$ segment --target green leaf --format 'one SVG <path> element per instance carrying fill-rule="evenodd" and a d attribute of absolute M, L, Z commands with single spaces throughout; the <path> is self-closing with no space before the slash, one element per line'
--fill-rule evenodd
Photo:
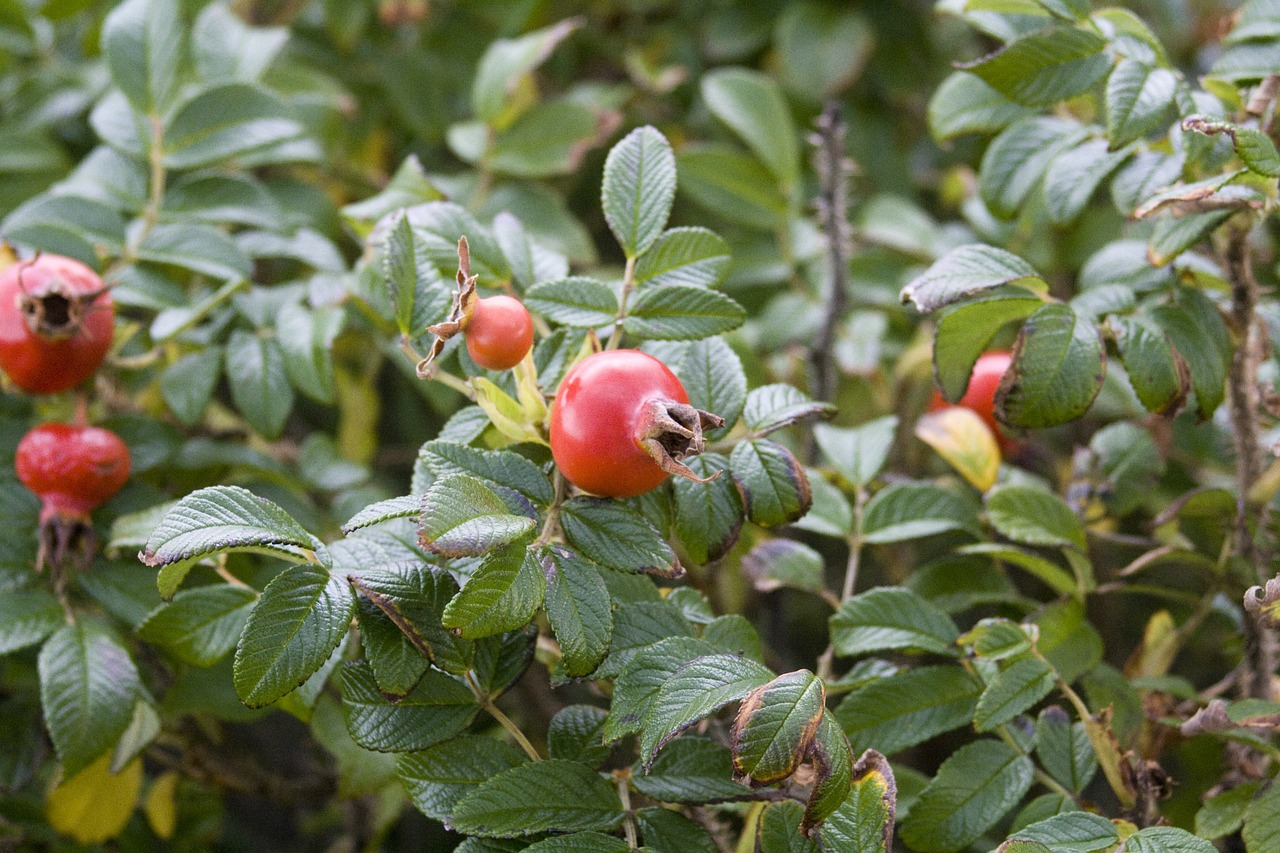
<path fill-rule="evenodd" d="M 633 848 L 621 839 L 594 832 L 582 832 L 564 836 L 553 836 L 537 842 L 524 849 L 533 853 L 629 853 Z"/>
<path fill-rule="evenodd" d="M 328 553 L 320 542 L 278 505 L 256 496 L 244 488 L 232 486 L 214 486 L 192 492 L 170 507 L 149 537 L 140 557 L 147 566 L 162 568 L 158 581 L 162 597 L 171 598 L 189 569 L 196 563 L 215 554 L 242 551 L 261 553 L 301 562 L 316 560 L 326 567 L 331 563 Z"/>
<path fill-rule="evenodd" d="M 170 104 L 181 80 L 179 71 L 184 51 L 185 29 L 178 3 L 173 0 L 128 0 L 112 10 L 102 23 L 101 47 L 113 82 L 139 112 L 159 117 Z"/>
<path fill-rule="evenodd" d="M 1050 163 L 1062 152 L 1086 139 L 1089 132 L 1077 122 L 1051 116 L 1034 116 L 1016 122 L 1000 133 L 987 148 L 982 159 L 978 183 L 979 194 L 992 213 L 1001 218 L 1012 218 L 1036 189 Z"/>
<path fill-rule="evenodd" d="M 419 276 L 419 269 L 413 230 L 406 216 L 402 214 L 394 219 L 395 224 L 390 227 L 383 249 L 381 263 L 381 272 L 394 308 L 395 320 L 402 335 L 411 335 L 419 331 L 413 327 L 414 310 Z"/>
<path fill-rule="evenodd" d="M 623 322 L 624 330 L 637 338 L 660 340 L 698 340 L 738 328 L 746 318 L 746 312 L 737 302 L 720 292 L 700 287 L 676 285 L 646 288 L 637 292 L 628 305 L 628 313 Z"/>
<path fill-rule="evenodd" d="M 520 107 L 512 102 L 529 74 L 548 59 L 557 46 L 582 24 L 579 19 L 568 19 L 513 39 L 499 39 L 491 43 L 481 59 L 473 80 L 471 94 L 471 106 L 477 117 L 495 128 L 506 127 L 519 113 Z"/>
<path fill-rule="evenodd" d="M 1069 306 L 1052 302 L 1037 309 L 1026 321 L 1019 333 L 1010 370 L 1002 380 L 996 395 L 996 411 L 1002 421 L 1012 426 L 1038 428 L 1060 425 L 1080 417 L 1088 410 L 1101 387 L 1105 373 L 1104 347 L 1100 334 L 1090 319 L 1081 316 Z"/>
<path fill-rule="evenodd" d="M 715 413 L 725 420 L 724 428 L 708 430 L 703 434 L 710 440 L 715 440 L 728 434 L 743 412 L 747 393 L 747 380 L 739 355 L 719 336 L 692 342 L 685 347 L 684 356 L 673 368 L 688 393 L 690 404 L 698 408 Z"/>
<path fill-rule="evenodd" d="M 1192 389 L 1195 393 L 1197 414 L 1201 420 L 1207 420 L 1224 400 L 1228 360 L 1218 342 L 1226 340 L 1225 327 L 1215 307 L 1210 303 L 1207 310 L 1198 309 L 1193 313 L 1194 305 L 1186 303 L 1180 305 L 1160 305 L 1151 309 L 1150 316 L 1167 335 L 1180 355 L 1184 358 L 1190 371 Z"/>
<path fill-rule="evenodd" d="M 259 80 L 284 47 L 290 35 L 285 27 L 265 27 L 249 26 L 227 6 L 215 3 L 205 7 L 196 18 L 192 31 L 192 52 L 198 74 L 205 81 L 230 81 L 253 82 Z"/>
<path fill-rule="evenodd" d="M 27 201 L 8 214 L 0 225 L 0 232 L 7 241 L 41 250 L 70 256 L 90 266 L 98 265 L 100 252 L 118 255 L 124 247 L 124 222 L 117 211 L 98 202 L 76 197 L 40 195 Z"/>
<path fill-rule="evenodd" d="M 928 120 L 931 133 L 939 141 L 947 141 L 969 133 L 995 133 L 1033 112 L 1032 108 L 1012 102 L 976 75 L 963 71 L 956 71 L 949 75 L 932 94 L 928 107 Z"/>
<path fill-rule="evenodd" d="M 636 285 L 668 286 L 672 285 L 709 288 L 718 286 L 724 279 L 731 265 L 731 254 L 729 246 L 720 236 L 706 228 L 696 227 L 681 227 L 664 231 L 637 262 L 634 278 Z"/>
<path fill-rule="evenodd" d="M 680 190 L 684 197 L 708 211 L 728 221 L 757 230 L 773 232 L 785 223 L 788 215 L 788 203 L 768 169 L 753 156 L 719 147 L 701 146 L 682 150 L 677 160 Z"/>
<path fill-rule="evenodd" d="M 611 751 L 608 745 L 602 743 L 602 729 L 607 713 L 606 709 L 591 705 L 579 704 L 564 707 L 554 715 L 548 727 L 547 740 L 548 758 L 572 760 L 597 768 L 609 757 Z"/>
<path fill-rule="evenodd" d="M 1004 842 L 997 849 L 994 853 L 1054 853 L 1049 848 L 1038 842 L 1019 839 L 1015 839 Z"/>
<path fill-rule="evenodd" d="M 1232 44 L 1219 55 L 1209 71 L 1211 77 L 1228 81 L 1237 85 L 1263 79 L 1280 71 L 1280 44 L 1273 39 L 1266 39 Z"/>
<path fill-rule="evenodd" d="M 479 556 L 509 545 L 526 536 L 536 525 L 535 519 L 511 513 L 505 503 L 479 480 L 464 474 L 450 474 L 435 480 L 422 499 L 422 513 L 419 532 L 421 542 L 429 551 L 448 557 Z"/>
<path fill-rule="evenodd" d="M 888 415 L 867 422 L 853 428 L 837 427 L 826 424 L 815 425 L 813 433 L 817 444 L 829 463 L 856 488 L 863 488 L 875 479 L 883 468 L 892 449 L 899 421 L 896 416 Z M 796 406 L 805 405 L 797 401 Z"/>
<path fill-rule="evenodd" d="M 1179 217 L 1165 215 L 1158 219 L 1149 241 L 1148 256 L 1154 266 L 1166 266 L 1180 255 L 1208 238 L 1209 234 L 1229 218 L 1235 212 L 1229 209 L 1194 213 Z"/>
<path fill-rule="evenodd" d="M 747 392 L 742 414 L 745 423 L 754 435 L 761 436 L 809 418 L 830 415 L 836 408 L 828 403 L 814 401 L 806 394 L 790 385 L 778 383 L 761 386 Z"/>
<path fill-rule="evenodd" d="M 817 776 L 807 801 L 802 826 L 806 832 L 810 832 L 836 811 L 852 793 L 854 766 L 852 754 L 846 737 L 835 722 L 824 714 L 818 723 L 815 736 L 809 749 L 809 755 Z"/>
<path fill-rule="evenodd" d="M 594 674 L 596 678 L 614 677 L 623 672 L 634 658 L 647 646 L 672 637 L 692 637 L 694 632 L 691 624 L 673 603 L 662 600 L 632 599 L 614 613 L 614 629 L 608 656 Z"/>
<path fill-rule="evenodd" d="M 1045 303 L 1040 299 L 1011 289 L 1009 292 L 978 299 L 947 311 L 938 322 L 933 351 L 934 374 L 943 396 L 949 402 L 955 403 L 963 396 L 968 387 L 973 368 L 979 358 L 987 349 L 998 332 L 1010 323 L 1024 319 Z"/>
<path fill-rule="evenodd" d="M 654 573 L 664 577 L 684 573 L 673 551 L 658 531 L 636 511 L 625 505 L 609 499 L 573 498 L 563 504 L 561 520 L 565 534 L 570 544 L 589 560 L 597 564 L 617 571 Z"/>
<path fill-rule="evenodd" d="M 1082 603 L 1077 600 L 1064 600 L 1044 607 L 1028 620 L 1038 626 L 1040 633 L 1037 647 L 1064 680 L 1070 683 L 1095 667 L 1102 658 L 1103 646 L 1101 637 L 1088 621 Z M 1137 694 L 1129 693 L 1136 700 Z"/>
<path fill-rule="evenodd" d="M 169 408 L 184 425 L 192 426 L 201 419 L 222 371 L 223 353 L 217 347 L 210 347 L 187 354 L 164 370 L 160 379 L 160 389 Z"/>
<path fill-rule="evenodd" d="M 729 552 L 737 540 L 743 521 L 742 499 L 731 477 L 722 475 L 708 483 L 699 483 L 682 478 L 676 479 L 672 486 L 675 504 L 675 528 L 686 553 L 695 563 L 703 564 L 719 559 Z M 705 478 L 728 470 L 729 460 L 722 455 L 708 453 L 689 459 L 688 466 L 699 476 Z"/>
<path fill-rule="evenodd" d="M 234 685 L 241 700 L 250 707 L 262 707 L 275 701 L 299 686 L 323 665 L 345 636 L 353 614 L 354 600 L 348 585 L 322 568 L 310 564 L 291 567 L 278 575 L 264 588 L 258 604 L 250 615 L 237 647 L 234 664 Z"/>
<path fill-rule="evenodd" d="M 911 847 L 924 853 L 954 853 L 968 847 L 1015 806 L 1032 786 L 1033 766 L 1030 760 L 1002 742 L 991 740 L 980 740 L 966 745 L 951 754 L 912 807 L 902 829 L 902 838 Z"/>
<path fill-rule="evenodd" d="M 1105 98 L 1108 137 L 1113 148 L 1120 148 L 1157 130 L 1171 119 L 1177 76 L 1167 68 L 1154 67 L 1133 59 L 1122 58 L 1108 77 Z"/>
<path fill-rule="evenodd" d="M 550 759 L 514 767 L 495 776 L 468 793 L 454 807 L 450 821 L 454 830 L 470 835 L 501 838 L 531 835 L 542 832 L 609 831 L 623 823 L 624 813 L 615 786 L 586 766 L 576 762 Z"/>
<path fill-rule="evenodd" d="M 199 666 L 212 666 L 234 648 L 258 596 L 252 589 L 227 585 L 214 585 L 185 590 L 175 595 L 172 601 L 154 610 L 137 629 L 138 636 L 148 642 L 165 647 L 181 660 Z"/>
<path fill-rule="evenodd" d="M 613 619 L 608 591 L 596 567 L 568 550 L 551 547 L 542 552 L 543 567 L 547 570 L 546 613 L 560 647 L 566 676 L 575 677 L 587 675 L 599 665 L 608 650 L 613 630 Z"/>
<path fill-rule="evenodd" d="M 1053 26 L 1032 32 L 1015 39 L 991 55 L 959 67 L 976 75 L 1014 102 L 1029 106 L 1044 107 L 1085 92 L 1106 75 L 1111 66 L 1111 58 L 1103 49 L 1107 43 L 1092 31 L 1070 26 Z"/>
<path fill-rule="evenodd" d="M 1102 816 L 1086 812 L 1076 811 L 1057 815 L 1024 828 L 1017 832 L 1016 837 L 1044 844 L 1056 853 L 1092 853 L 1113 848 L 1119 839 L 1116 826 Z"/>
<path fill-rule="evenodd" d="M 632 776 L 632 782 L 638 791 L 656 801 L 666 803 L 705 804 L 749 799 L 752 795 L 752 789 L 733 780 L 733 757 L 728 749 L 710 740 L 691 736 L 678 738 L 666 745 L 645 774 L 638 772 Z"/>
<path fill-rule="evenodd" d="M 1280 785 L 1273 779 L 1269 786 L 1251 802 L 1245 813 L 1242 834 L 1247 853 L 1264 853 L 1280 844 Z M 1198 848 L 1187 845 L 1182 848 L 1174 848 L 1180 853 L 1199 853 Z"/>
<path fill-rule="evenodd" d="M 644 718 L 640 738 L 640 755 L 646 770 L 651 768 L 658 751 L 681 732 L 730 703 L 743 699 L 750 691 L 767 683 L 773 678 L 773 673 L 760 663 L 734 654 L 712 654 L 696 658 L 680 666 L 659 689 Z"/>
<path fill-rule="evenodd" d="M 794 122 L 778 84 L 764 73 L 744 68 L 719 68 L 703 75 L 700 86 L 703 99 L 712 113 L 738 135 L 769 169 L 784 190 L 794 186 L 799 179 L 799 153 Z"/>
<path fill-rule="evenodd" d="M 706 829 L 680 812 L 657 807 L 649 807 L 636 810 L 635 819 L 645 846 L 640 849 L 646 853 L 679 850 L 685 853 L 718 853 L 719 849 Z"/>
<path fill-rule="evenodd" d="M 1157 826 L 1143 829 L 1126 840 L 1124 846 L 1125 853 L 1214 853 L 1218 849 L 1208 841 L 1198 838 L 1185 830 L 1168 826 Z M 1255 849 L 1265 851 L 1265 847 L 1247 847 L 1250 853 Z"/>
<path fill-rule="evenodd" d="M 523 543 L 518 543 L 489 554 L 445 608 L 442 618 L 443 627 L 453 629 L 463 639 L 474 639 L 516 629 L 528 623 L 543 603 L 547 585 L 542 566 L 534 551 L 527 549 Z"/>
<path fill-rule="evenodd" d="M 790 92 L 811 101 L 818 102 L 847 90 L 857 78 L 873 50 L 875 39 L 873 28 L 864 16 L 848 9 L 828 7 L 817 3 L 799 3 L 786 6 L 780 13 L 774 28 L 774 41 L 781 80 Z"/>
<path fill-rule="evenodd" d="M 807 474 L 801 464 L 789 450 L 767 439 L 754 439 L 741 442 L 734 447 L 730 457 L 730 464 L 734 478 L 740 485 L 747 515 L 754 523 L 766 527 L 776 526 L 794 521 L 807 513 L 813 501 Z"/>
<path fill-rule="evenodd" d="M 41 702 L 46 725 L 66 776 L 70 778 L 91 764 L 113 746 L 129 726 L 134 714 L 134 704 L 141 688 L 138 671 L 126 648 L 108 624 L 98 618 L 82 615 L 75 624 L 65 624 L 44 643 L 38 657 Z"/>
<path fill-rule="evenodd" d="M 659 237 L 669 216 L 676 188 L 676 162 L 669 143 L 661 133 L 652 127 L 644 126 L 633 131 L 611 149 L 605 161 L 602 191 L 602 203 L 606 221 L 628 258 L 635 258 L 643 254 Z"/>
<path fill-rule="evenodd" d="M 478 122 L 457 125 L 451 130 L 450 141 L 453 142 L 455 130 L 460 130 L 465 137 L 468 131 L 474 132 L 479 143 L 478 150 L 459 151 L 459 155 L 471 162 L 487 157 L 488 166 L 496 173 L 526 178 L 544 178 L 572 173 L 580 167 L 584 155 L 595 145 L 600 134 L 600 115 L 591 105 L 571 100 L 542 102 L 531 107 L 493 137 L 491 146 L 487 151 L 482 147 L 488 139 L 488 129 Z"/>
<path fill-rule="evenodd" d="M 228 83 L 202 89 L 179 106 L 167 126 L 164 141 L 163 165 L 172 169 L 192 169 L 263 151 L 281 143 L 300 139 L 305 134 L 305 128 L 290 116 L 291 110 L 272 93 L 254 84 Z"/>
<path fill-rule="evenodd" d="M 956 657 L 960 652 L 955 642 L 960 633 L 949 616 L 913 592 L 903 587 L 880 587 L 849 598 L 830 619 L 831 641 L 836 653 L 845 657 L 886 650 L 913 649 Z"/>
<path fill-rule="evenodd" d="M 1029 545 L 1073 547 L 1083 551 L 1086 547 L 1085 530 L 1079 518 L 1061 498 L 1038 488 L 1008 484 L 992 490 L 987 497 L 986 508 L 989 521 L 1001 535 L 1016 542 Z"/>
<path fill-rule="evenodd" d="M 349 580 L 354 588 L 387 616 L 422 656 L 443 670 L 456 674 L 465 673 L 472 667 L 476 647 L 471 641 L 460 639 L 441 625 L 442 614 L 447 604 L 458 592 L 460 586 L 445 569 L 421 565 L 394 564 L 375 569 L 362 569 L 359 574 L 350 575 Z M 335 543 L 335 552 L 341 543 Z M 357 538 L 346 542 L 359 542 Z"/>
<path fill-rule="evenodd" d="M 277 340 L 237 328 L 232 333 L 226 344 L 225 368 L 233 400 L 239 410 L 256 430 L 268 438 L 275 438 L 281 434 L 294 402 L 294 393 L 285 370 L 285 358 Z"/>
<path fill-rule="evenodd" d="M 414 491 L 425 491 L 433 479 L 450 474 L 468 474 L 483 480 L 493 490 L 496 486 L 499 494 L 513 490 L 534 506 L 545 506 L 551 503 L 554 496 L 550 481 L 540 468 L 528 459 L 512 451 L 490 451 L 438 439 L 426 443 L 420 448 L 415 468 Z"/>
<path fill-rule="evenodd" d="M 692 659 L 715 651 L 709 642 L 692 637 L 692 631 L 682 619 L 675 627 L 675 636 L 667 635 L 633 645 L 624 665 L 617 669 L 611 710 L 604 729 L 604 740 L 610 742 L 641 731 L 641 723 L 661 688 L 679 668 Z M 651 616 L 672 611 L 663 602 L 634 603 L 618 612 L 615 634 L 628 633 L 627 624 L 635 619 L 632 613 L 650 609 Z"/>
<path fill-rule="evenodd" d="M 357 661 L 343 665 L 339 679 L 347 728 L 354 741 L 364 748 L 380 752 L 408 752 L 425 749 L 462 733 L 480 710 L 473 692 L 461 680 L 430 668 L 410 693 L 392 703 L 381 694 L 371 666 L 367 661 Z"/>
<path fill-rule="evenodd" d="M 786 587 L 819 593 L 824 589 L 824 575 L 825 563 L 821 554 L 809 546 L 791 539 L 765 539 L 742 558 L 741 569 L 758 591 L 767 592 Z"/>
<path fill-rule="evenodd" d="M 1055 682 L 1055 671 L 1043 660 L 1033 657 L 1027 657 L 1015 661 L 991 680 L 979 700 L 974 716 L 974 728 L 980 732 L 987 732 L 1007 723 L 1045 697 L 1053 689 Z"/>
<path fill-rule="evenodd" d="M 901 293 L 902 302 L 912 302 L 921 313 L 928 314 L 946 305 L 982 291 L 1009 284 L 1017 284 L 1042 291 L 1047 288 L 1046 283 L 1026 261 L 1004 250 L 980 244 L 967 244 L 952 250 L 904 288 Z"/>
<path fill-rule="evenodd" d="M 1204 803 L 1195 816 L 1195 833 L 1200 837 L 1215 840 L 1239 831 L 1242 825 L 1246 812 L 1262 784 L 1260 781 L 1242 783 L 1215 795 Z"/>
<path fill-rule="evenodd" d="M 1033 645 L 1033 638 L 1019 625 L 1007 619 L 990 617 L 979 620 L 974 627 L 961 636 L 957 641 L 963 645 L 970 646 L 975 656 L 989 660 L 1003 660 L 1021 655 L 1030 650 Z"/>
<path fill-rule="evenodd" d="M 906 541 L 949 531 L 962 531 L 978 537 L 980 533 L 975 504 L 967 495 L 925 482 L 903 481 L 888 486 L 876 493 L 867 504 L 863 522 L 863 542 L 878 544 Z"/>
<path fill-rule="evenodd" d="M 571 277 L 539 284 L 526 293 L 524 300 L 527 309 L 553 322 L 571 327 L 594 328 L 613 324 L 618 311 L 618 296 L 608 286 L 594 279 L 583 277 Z"/>
<path fill-rule="evenodd" d="M 853 784 L 849 795 L 834 813 L 827 817 L 819 830 L 819 836 L 825 849 L 847 851 L 851 853 L 891 853 L 897 802 L 897 787 L 893 772 L 883 755 L 873 750 L 867 750 L 853 768 Z"/>
<path fill-rule="evenodd" d="M 1038 4 L 1055 16 L 1067 20 L 1083 20 L 1089 16 L 1090 10 L 1089 0 L 1035 0 Z"/>
<path fill-rule="evenodd" d="M 750 691 L 743 698 L 731 732 L 735 770 L 739 777 L 749 778 L 759 783 L 777 782 L 791 775 L 806 757 L 825 709 L 825 689 L 822 681 L 806 669 L 779 676 L 766 684 Z"/>
<path fill-rule="evenodd" d="M 247 225 L 267 229 L 277 229 L 284 215 L 274 198 L 262 183 L 248 176 L 197 174 L 180 179 L 166 189 L 161 208 L 161 219 L 172 221 L 196 221 L 215 226 L 230 223 Z M 218 5 L 205 8 L 223 8 Z"/>
<path fill-rule="evenodd" d="M 281 308 L 275 318 L 277 340 L 281 349 L 285 371 L 291 384 L 305 395 L 318 402 L 333 404 L 335 397 L 335 379 L 333 363 L 333 344 L 342 328 L 344 317 L 342 310 L 332 305 L 310 310 L 299 303 L 289 302 Z"/>
<path fill-rule="evenodd" d="M 448 820 L 453 808 L 459 800 L 488 780 L 527 761 L 527 757 L 515 747 L 499 739 L 470 735 L 461 735 L 419 751 L 402 755 L 397 763 L 397 773 L 411 802 L 426 816 L 439 821 Z"/>
<path fill-rule="evenodd" d="M 361 649 L 372 670 L 379 689 L 383 696 L 393 700 L 407 695 L 421 679 L 430 665 L 430 660 L 390 616 L 369 597 L 356 596 L 356 616 L 360 634 Z"/>
<path fill-rule="evenodd" d="M 1112 316 L 1106 322 L 1116 333 L 1116 342 L 1130 382 L 1139 399 L 1148 410 L 1161 415 L 1172 416 L 1182 408 L 1191 390 L 1191 372 L 1186 358 L 1174 348 L 1170 336 L 1147 317 L 1139 316 L 1129 317 Z"/>
<path fill-rule="evenodd" d="M 834 717 L 846 734 L 854 751 L 873 748 L 890 755 L 924 742 L 940 734 L 971 723 L 982 686 L 957 665 L 923 667 L 896 673 L 872 681 L 850 692 L 833 711 Z"/>
<path fill-rule="evenodd" d="M 1054 158 L 1046 170 L 1044 181 L 1045 208 L 1050 222 L 1055 225 L 1065 225 L 1075 222 L 1084 210 L 1099 184 L 1133 153 L 1127 147 L 1117 151 L 1109 151 L 1107 141 L 1103 139 L 1090 139 Z"/>
<path fill-rule="evenodd" d="M 235 242 L 219 229 L 201 223 L 186 222 L 160 224 L 152 229 L 136 252 L 140 259 L 163 264 L 170 264 L 223 280 L 248 278 L 252 272 L 252 263 Z"/>
<path fill-rule="evenodd" d="M 1073 792 L 1080 792 L 1091 782 L 1098 768 L 1098 763 L 1083 722 L 1072 724 L 1070 718 L 1061 708 L 1051 706 L 1040 713 L 1036 728 L 1036 752 L 1042 765 L 1051 776 Z"/>
<path fill-rule="evenodd" d="M 47 591 L 38 589 L 27 589 L 5 590 L 0 596 L 0 656 L 37 644 L 65 624 L 65 615 L 57 599 Z"/>
<path fill-rule="evenodd" d="M 769 853 L 819 853 L 820 848 L 815 841 L 807 837 L 801 826 L 804 819 L 803 809 L 797 802 L 784 801 L 769 805 L 765 809 L 759 823 L 755 849 Z"/>

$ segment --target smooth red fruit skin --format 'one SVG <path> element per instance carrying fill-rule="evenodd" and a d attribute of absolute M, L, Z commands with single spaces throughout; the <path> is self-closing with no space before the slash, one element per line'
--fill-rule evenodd
<path fill-rule="evenodd" d="M 1012 354 L 1008 351 L 993 351 L 982 354 L 975 363 L 966 392 L 955 405 L 970 409 L 979 415 L 997 437 L 1003 449 L 1007 450 L 1016 444 L 1006 437 L 995 416 L 994 398 L 1001 379 L 1011 366 Z M 949 406 L 939 391 L 935 389 L 929 411 L 936 411 Z"/>
<path fill-rule="evenodd" d="M 518 364 L 531 349 L 534 335 L 534 326 L 529 312 L 519 300 L 504 294 L 477 300 L 472 315 L 465 328 L 465 338 L 468 352 L 473 360 L 482 367 L 493 370 L 507 370 Z"/>
<path fill-rule="evenodd" d="M 677 377 L 659 360 L 638 350 L 611 350 L 590 355 L 573 367 L 562 381 L 551 410 L 550 440 L 553 457 L 562 474 L 582 490 L 601 496 L 623 498 L 644 494 L 660 485 L 668 475 L 635 439 L 637 426 L 646 402 L 656 399 L 688 404 L 688 395 Z"/>
<path fill-rule="evenodd" d="M 95 427 L 80 427 L 59 423 L 49 423 L 33 428 L 20 441 L 16 452 L 15 465 L 19 480 L 42 500 L 41 522 L 54 517 L 87 518 L 92 511 L 119 491 L 128 479 L 131 462 L 128 448 L 120 438 L 111 431 Z"/>
<path fill-rule="evenodd" d="M 67 337 L 47 337 L 33 332 L 28 326 L 21 307 L 24 296 L 38 298 L 59 292 L 72 297 L 103 291 L 103 282 L 93 270 L 76 260 L 56 255 L 43 254 L 33 259 L 13 264 L 0 272 L 0 367 L 18 387 L 32 394 L 49 394 L 68 390 L 88 378 L 97 370 L 111 345 L 113 332 L 114 308 L 109 292 L 102 292 L 86 306 L 82 323 Z"/>

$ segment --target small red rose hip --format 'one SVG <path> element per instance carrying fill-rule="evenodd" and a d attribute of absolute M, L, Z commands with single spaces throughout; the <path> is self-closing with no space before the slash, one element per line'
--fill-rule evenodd
<path fill-rule="evenodd" d="M 517 365 L 531 349 L 534 335 L 534 327 L 530 313 L 520 301 L 510 296 L 499 295 L 476 300 L 464 332 L 468 353 L 477 364 L 490 370 L 507 370 Z"/>
<path fill-rule="evenodd" d="M 671 474 L 705 482 L 679 460 L 703 451 L 703 428 L 724 426 L 721 418 L 693 407 L 679 379 L 660 360 L 637 350 L 611 350 L 590 355 L 573 367 L 562 381 L 552 407 L 549 427 L 552 456 L 563 475 L 577 487 L 597 495 L 620 498 L 639 496 L 657 487 Z"/>
<path fill-rule="evenodd" d="M 45 253 L 30 260 L 14 263 L 0 272 L 0 367 L 18 387 L 32 394 L 49 394 L 68 390 L 91 376 L 100 365 L 112 342 L 114 314 L 113 302 L 99 275 L 77 260 Z"/>
<path fill-rule="evenodd" d="M 975 363 L 966 392 L 954 405 L 970 409 L 980 416 L 996 437 L 1003 451 L 1008 452 L 1016 448 L 1018 443 L 1006 436 L 995 415 L 995 395 L 1001 380 L 1010 367 L 1013 355 L 1008 351 L 991 351 L 980 356 Z M 946 402 L 939 391 L 935 389 L 929 408 L 931 412 L 953 405 Z"/>
<path fill-rule="evenodd" d="M 84 565 L 91 559 L 94 543 L 89 517 L 91 512 L 119 491 L 129 477 L 131 460 L 126 444 L 110 430 L 94 427 L 49 423 L 33 428 L 20 441 L 16 451 L 15 466 L 20 481 L 41 499 L 39 568 L 47 561 L 56 566 L 64 565 L 69 554 L 77 553 Z"/>

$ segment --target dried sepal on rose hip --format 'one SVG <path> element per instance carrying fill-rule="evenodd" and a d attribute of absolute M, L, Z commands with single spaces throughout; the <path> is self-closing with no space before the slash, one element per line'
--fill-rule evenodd
<path fill-rule="evenodd" d="M 0 272 L 0 367 L 19 388 L 32 394 L 50 394 L 67 390 L 86 380 L 99 368 L 113 340 L 114 306 L 108 289 L 92 269 L 73 259 L 45 253 L 34 258 L 12 264 Z"/>
<path fill-rule="evenodd" d="M 91 561 L 96 544 L 90 520 L 91 513 L 120 490 L 129 478 L 131 460 L 127 446 L 116 434 L 103 428 L 55 423 L 47 423 L 31 429 L 18 444 L 14 463 L 19 480 L 41 499 L 37 571 L 48 563 L 58 570 L 73 559 L 83 568 Z"/>
<path fill-rule="evenodd" d="M 432 377 L 434 362 L 441 352 L 446 341 L 463 333 L 469 355 L 479 366 L 493 370 L 508 370 L 519 364 L 532 348 L 534 329 L 531 315 L 518 299 L 505 295 L 482 298 L 476 293 L 477 276 L 471 274 L 468 242 L 463 236 L 458 243 L 459 266 L 456 278 L 458 289 L 454 294 L 452 308 L 446 320 L 426 328 L 435 338 L 427 355 L 417 365 L 417 375 L 424 379 Z"/>
<path fill-rule="evenodd" d="M 634 497 L 655 489 L 671 474 L 704 483 L 716 477 L 701 478 L 680 460 L 701 452 L 705 446 L 703 430 L 724 426 L 723 418 L 693 407 L 681 382 L 667 366 L 654 357 L 636 350 L 610 350 L 589 355 L 569 370 L 559 388 L 552 407 L 549 429 L 553 457 L 562 474 L 578 488 L 596 495 L 619 498 Z"/>

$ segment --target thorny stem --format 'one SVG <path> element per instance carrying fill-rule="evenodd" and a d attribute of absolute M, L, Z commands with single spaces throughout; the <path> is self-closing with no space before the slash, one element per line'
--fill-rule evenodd
<path fill-rule="evenodd" d="M 1230 232 L 1223 253 L 1224 264 L 1231 284 L 1231 319 L 1238 341 L 1233 351 L 1228 380 L 1230 413 L 1236 458 L 1237 506 L 1235 553 L 1252 566 L 1259 583 L 1269 580 L 1270 556 L 1258 540 L 1264 533 L 1267 511 L 1265 505 L 1256 505 L 1250 494 L 1264 468 L 1257 414 L 1260 400 L 1258 373 L 1263 354 L 1263 342 L 1256 313 L 1260 288 L 1252 269 L 1248 227 L 1240 227 Z M 1276 662 L 1273 636 L 1254 620 L 1245 618 L 1244 638 L 1251 671 L 1245 682 L 1247 696 L 1269 700 L 1272 695 L 1272 677 Z"/>
<path fill-rule="evenodd" d="M 615 778 L 617 789 L 625 817 L 624 824 L 624 831 L 626 842 L 631 850 L 638 849 L 637 827 L 631 805 L 629 791 L 629 771 L 615 771 Z"/>
<path fill-rule="evenodd" d="M 823 595 L 824 599 L 829 601 L 836 610 L 852 597 L 859 572 L 862 546 L 863 522 L 863 515 L 868 496 L 865 488 L 859 488 L 856 493 L 853 511 L 853 530 L 848 539 L 849 552 L 841 594 L 838 600 L 828 594 Z M 825 681 L 830 681 L 834 676 L 832 669 L 834 653 L 834 645 L 830 643 L 817 660 L 817 674 Z"/>
<path fill-rule="evenodd" d="M 829 100 L 817 121 L 817 132 L 811 137 L 816 149 L 814 160 L 820 186 L 817 201 L 818 212 L 827 245 L 827 277 L 825 319 L 811 354 L 814 383 L 813 396 L 820 400 L 830 400 L 834 394 L 838 376 L 833 354 L 836 333 L 848 303 L 848 272 L 852 243 L 852 234 L 847 215 L 849 201 L 847 180 L 851 169 L 843 152 L 846 127 L 838 100 Z"/>
<path fill-rule="evenodd" d="M 628 257 L 625 268 L 622 292 L 613 330 L 606 344 L 605 349 L 615 349 L 620 345 L 623 334 L 623 322 L 627 314 L 629 296 L 635 285 L 634 279 L 636 262 L 636 257 Z"/>

